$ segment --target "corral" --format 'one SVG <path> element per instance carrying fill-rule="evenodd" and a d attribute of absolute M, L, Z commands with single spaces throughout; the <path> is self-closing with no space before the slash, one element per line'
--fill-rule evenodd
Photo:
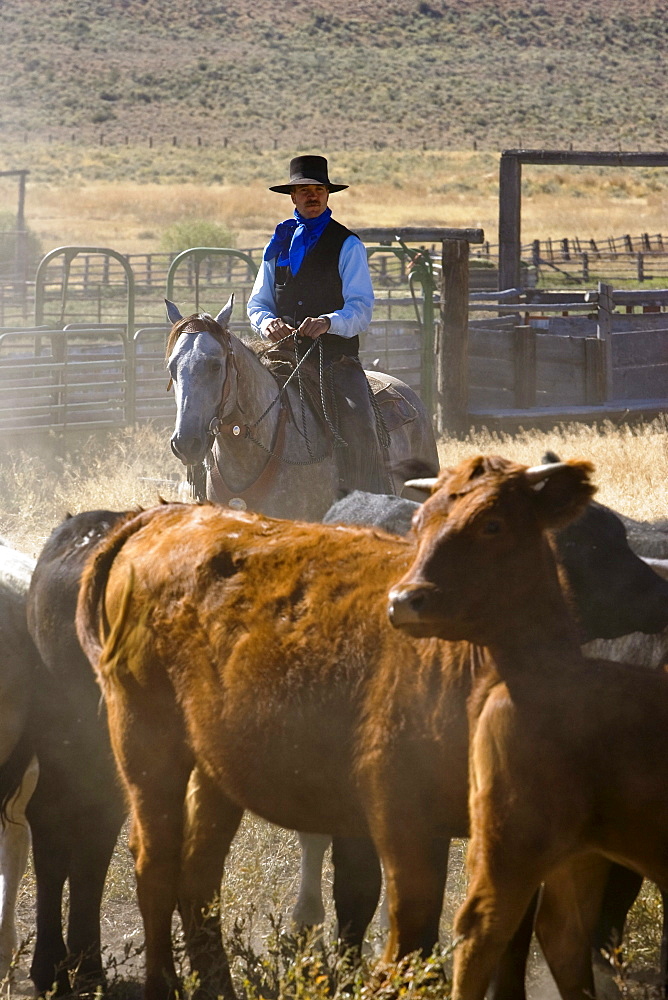
<path fill-rule="evenodd" d="M 496 258 L 481 229 L 362 230 L 377 295 L 374 321 L 360 343 L 364 366 L 398 376 L 420 392 L 437 429 L 460 433 L 475 425 L 502 428 L 543 425 L 565 420 L 649 418 L 667 409 L 668 341 L 668 279 L 660 287 L 666 268 L 662 236 L 625 237 L 604 247 L 594 241 L 563 240 L 557 250 L 550 240 L 523 248 L 519 241 L 521 164 L 543 162 L 666 165 L 668 154 L 623 154 L 509 150 L 500 160 L 499 244 Z M 243 309 L 258 266 L 252 251 L 197 247 L 176 256 L 147 255 L 134 259 L 109 248 L 61 247 L 46 255 L 36 273 L 34 287 L 22 287 L 23 309 L 15 312 L 16 297 L 3 295 L 0 340 L 0 434 L 132 425 L 147 420 L 170 420 L 174 408 L 163 390 L 163 354 L 167 325 L 162 322 L 162 295 L 216 311 L 232 290 L 240 304 L 233 327 L 244 337 Z M 34 298 L 33 324 L 27 319 L 28 299 Z"/>

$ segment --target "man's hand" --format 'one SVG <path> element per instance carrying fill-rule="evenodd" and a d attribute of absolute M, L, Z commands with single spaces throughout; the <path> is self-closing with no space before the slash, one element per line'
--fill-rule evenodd
<path fill-rule="evenodd" d="M 294 328 L 285 323 L 281 318 L 277 318 L 270 321 L 265 328 L 265 335 L 273 342 L 277 342 L 290 335 L 295 332 Z"/>
<path fill-rule="evenodd" d="M 303 336 L 308 337 L 314 340 L 329 330 L 331 325 L 331 320 L 327 317 L 307 317 L 301 324 L 297 331 L 298 336 Z"/>

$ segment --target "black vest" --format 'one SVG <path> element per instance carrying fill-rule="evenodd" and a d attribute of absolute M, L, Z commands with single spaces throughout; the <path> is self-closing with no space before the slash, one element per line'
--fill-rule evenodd
<path fill-rule="evenodd" d="M 274 291 L 277 315 L 293 326 L 298 327 L 306 317 L 315 317 L 341 309 L 344 304 L 341 279 L 338 266 L 341 247 L 352 232 L 331 218 L 323 233 L 313 248 L 308 251 L 296 276 L 292 275 L 288 266 L 276 266 Z M 359 337 L 346 338 L 327 333 L 321 337 L 324 355 L 327 359 L 340 355 L 357 356 L 359 349 Z"/>

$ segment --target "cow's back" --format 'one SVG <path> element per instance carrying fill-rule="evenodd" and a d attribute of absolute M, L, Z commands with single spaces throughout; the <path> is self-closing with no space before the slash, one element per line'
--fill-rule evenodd
<path fill-rule="evenodd" d="M 219 775 L 226 794 L 268 819 L 291 828 L 358 834 L 365 830 L 358 804 L 357 782 L 368 761 L 384 752 L 400 768 L 402 733 L 410 732 L 414 746 L 424 738 L 433 756 L 437 726 L 431 690 L 427 711 L 417 678 L 426 652 L 434 683 L 443 665 L 436 640 L 414 641 L 392 631 L 386 617 L 386 596 L 391 583 L 411 560 L 412 544 L 374 529 L 284 522 L 216 508 L 172 505 L 138 516 L 134 533 L 130 521 L 116 534 L 128 533 L 101 581 L 95 578 L 95 563 L 105 563 L 103 546 L 85 574 L 77 621 L 83 645 L 102 653 L 94 664 L 107 693 L 132 674 L 140 692 L 164 692 L 167 679 L 182 714 L 183 738 L 198 749 L 209 770 Z M 452 741 L 465 746 L 465 714 L 460 701 Z M 98 637 L 98 615 L 103 605 L 107 629 Z M 413 770 L 409 783 L 419 785 L 419 775 Z M 88 601 L 96 588 L 101 602 Z M 319 814 L 314 816 L 313 801 L 320 801 Z"/>

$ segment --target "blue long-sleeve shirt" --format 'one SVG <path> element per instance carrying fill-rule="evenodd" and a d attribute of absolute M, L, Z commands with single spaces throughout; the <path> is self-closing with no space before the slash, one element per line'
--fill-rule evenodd
<path fill-rule="evenodd" d="M 343 243 L 339 257 L 339 272 L 342 282 L 343 307 L 331 313 L 320 314 L 329 318 L 331 325 L 328 332 L 346 338 L 351 338 L 366 330 L 372 317 L 374 296 L 365 248 L 357 236 L 350 234 Z M 247 314 L 254 330 L 264 336 L 267 324 L 277 317 L 274 294 L 276 258 L 262 261 L 247 306 Z"/>

